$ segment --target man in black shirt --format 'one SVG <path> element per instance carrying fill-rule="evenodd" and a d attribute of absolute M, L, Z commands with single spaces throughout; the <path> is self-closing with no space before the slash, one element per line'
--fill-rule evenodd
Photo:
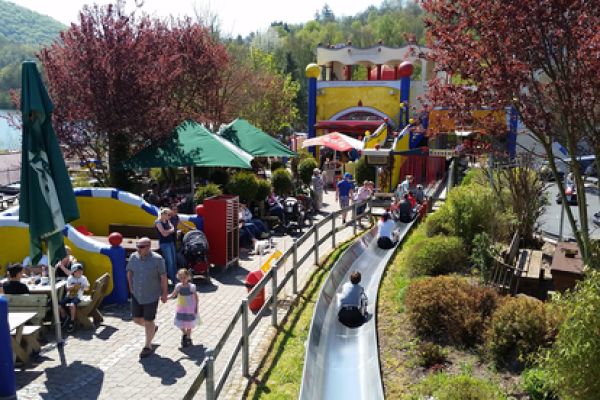
<path fill-rule="evenodd" d="M 3 284 L 3 290 L 5 294 L 30 294 L 28 287 L 24 284 L 20 282 L 21 277 L 22 279 L 23 267 L 21 264 L 14 264 L 8 267 L 9 278 L 10 279 Z"/>

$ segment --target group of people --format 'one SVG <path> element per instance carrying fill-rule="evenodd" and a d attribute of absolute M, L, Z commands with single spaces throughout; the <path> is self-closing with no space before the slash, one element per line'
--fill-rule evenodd
<path fill-rule="evenodd" d="M 77 306 L 81 301 L 85 291 L 90 288 L 89 282 L 83 274 L 83 265 L 73 256 L 69 246 L 65 246 L 66 256 L 55 264 L 54 271 L 57 279 L 66 279 L 65 296 L 59 300 L 61 321 L 65 325 L 67 332 L 73 332 L 76 325 L 76 320 Z M 24 281 L 33 283 L 48 284 L 48 257 L 42 256 L 34 266 L 31 259 L 28 255 L 21 263 L 16 263 L 8 266 L 7 271 L 8 278 L 3 284 L 1 288 L 3 293 L 13 295 L 30 294 L 29 286 Z"/>
<path fill-rule="evenodd" d="M 345 173 L 342 180 L 337 183 L 336 190 L 336 201 L 338 201 L 341 209 L 349 206 L 351 201 L 355 203 L 361 203 L 366 201 L 373 195 L 375 186 L 373 181 L 365 180 L 355 193 L 355 186 L 350 173 Z M 362 204 L 357 210 L 358 215 L 362 214 L 365 210 L 366 204 Z M 347 211 L 342 211 L 342 221 L 345 225 L 346 219 Z"/>

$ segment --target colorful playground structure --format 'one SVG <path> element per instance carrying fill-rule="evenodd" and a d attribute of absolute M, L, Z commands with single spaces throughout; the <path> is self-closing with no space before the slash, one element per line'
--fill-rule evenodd
<path fill-rule="evenodd" d="M 509 110 L 475 110 L 471 113 L 472 123 L 468 126 L 456 122 L 449 111 L 437 106 L 426 113 L 422 112 L 421 96 L 427 92 L 428 82 L 433 79 L 450 79 L 443 73 L 436 73 L 434 63 L 426 58 L 430 50 L 412 44 L 401 48 L 393 48 L 382 45 L 361 49 L 346 45 L 318 46 L 316 63 L 307 65 L 306 74 L 308 81 L 308 139 L 336 131 L 363 141 L 361 156 L 366 157 L 367 164 L 378 168 L 376 185 L 380 192 L 392 192 L 404 176 L 412 175 L 418 183 L 429 184 L 441 178 L 446 168 L 446 158 L 459 152 L 462 144 L 485 132 L 484 126 L 492 119 L 496 124 L 497 129 L 507 131 L 505 149 L 510 156 L 515 154 L 517 125 L 514 113 Z"/>

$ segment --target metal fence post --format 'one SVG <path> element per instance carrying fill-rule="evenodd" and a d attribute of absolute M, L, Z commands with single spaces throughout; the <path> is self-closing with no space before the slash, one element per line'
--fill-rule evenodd
<path fill-rule="evenodd" d="M 318 228 L 315 227 L 314 230 L 314 248 L 315 260 L 314 264 L 318 266 L 319 262 L 319 249 L 318 240 L 319 242 Z"/>
<path fill-rule="evenodd" d="M 277 263 L 272 267 L 272 320 L 271 322 L 272 326 L 276 327 L 277 325 L 277 273 L 279 266 Z"/>
<path fill-rule="evenodd" d="M 353 235 L 356 235 L 357 233 L 357 203 L 353 203 L 352 212 L 352 216 L 353 224 L 352 222 L 353 230 Z"/>
<path fill-rule="evenodd" d="M 215 350 L 210 349 L 206 351 L 206 396 L 207 400 L 215 400 L 215 396 L 214 367 L 214 359 L 213 355 Z"/>
<path fill-rule="evenodd" d="M 295 238 L 293 240 L 293 257 L 292 262 L 293 260 L 292 267 L 293 272 L 292 275 L 292 281 L 293 293 L 295 296 L 298 292 L 297 283 L 297 270 L 299 267 L 297 264 L 297 242 Z"/>
<path fill-rule="evenodd" d="M 244 377 L 249 377 L 249 333 L 249 326 L 248 315 L 249 317 L 248 308 L 248 299 L 243 299 L 241 304 L 242 310 L 242 359 L 242 372 Z"/>
<path fill-rule="evenodd" d="M 335 214 L 331 214 L 332 224 L 332 247 L 335 248 L 336 246 L 336 216 Z"/>

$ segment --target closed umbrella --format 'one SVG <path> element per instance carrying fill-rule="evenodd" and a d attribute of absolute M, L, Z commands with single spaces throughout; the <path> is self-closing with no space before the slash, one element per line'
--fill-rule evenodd
<path fill-rule="evenodd" d="M 363 148 L 363 142 L 338 132 L 335 132 L 323 135 L 314 138 L 308 139 L 303 141 L 302 146 L 303 148 L 315 146 L 322 146 L 327 147 L 336 151 L 348 151 L 352 149 L 356 149 L 359 150 Z"/>
<path fill-rule="evenodd" d="M 30 242 L 30 255 L 34 266 L 42 256 L 42 241 L 47 243 L 49 255 L 51 290 L 56 329 L 57 341 L 62 342 L 55 286 L 54 264 L 66 256 L 63 239 L 63 231 L 67 223 L 79 218 L 79 212 L 62 153 L 54 132 L 51 121 L 53 106 L 34 62 L 24 62 L 22 66 L 22 80 L 21 107 L 23 128 L 21 173 L 19 205 L 19 221 L 29 224 Z"/>

